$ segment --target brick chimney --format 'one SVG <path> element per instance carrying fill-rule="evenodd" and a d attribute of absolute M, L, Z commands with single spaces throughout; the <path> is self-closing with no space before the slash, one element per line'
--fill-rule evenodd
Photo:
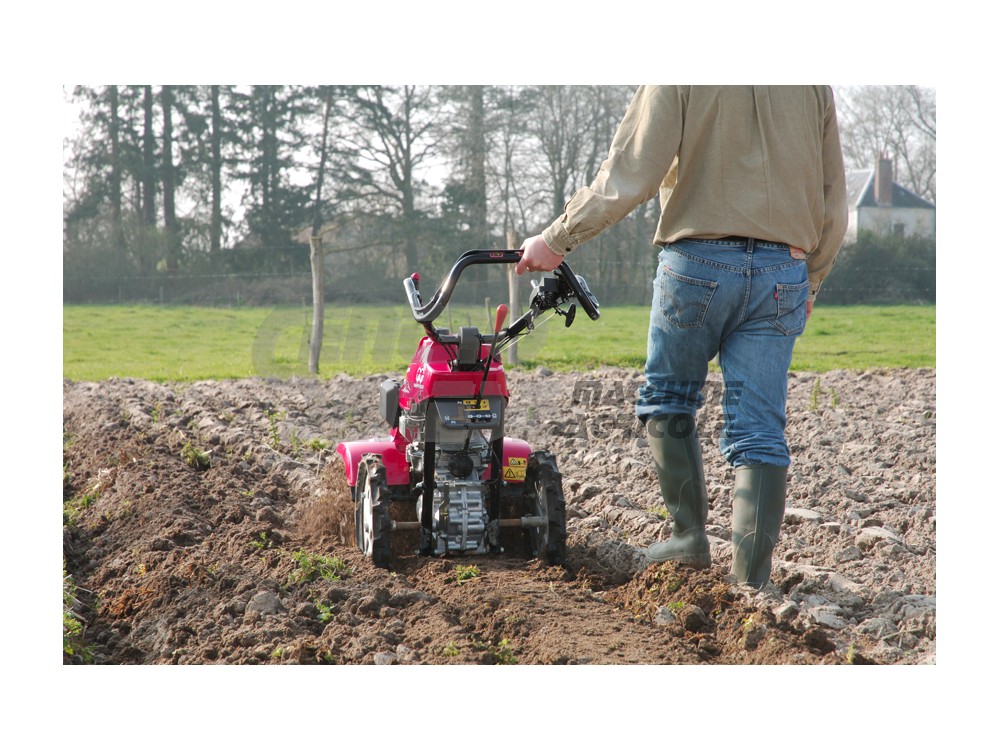
<path fill-rule="evenodd" d="M 875 168 L 875 201 L 878 206 L 892 206 L 893 182 L 893 165 L 890 159 L 882 157 L 878 161 Z"/>

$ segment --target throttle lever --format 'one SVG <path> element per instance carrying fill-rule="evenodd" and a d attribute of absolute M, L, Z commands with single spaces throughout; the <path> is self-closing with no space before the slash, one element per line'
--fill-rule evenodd
<path fill-rule="evenodd" d="M 485 362 L 483 379 L 480 385 L 479 392 L 477 399 L 477 409 L 481 405 L 482 395 L 494 356 L 499 335 L 505 321 L 509 312 L 509 309 L 506 304 L 500 304 L 497 308 L 492 342 L 491 343 L 490 352 Z"/>

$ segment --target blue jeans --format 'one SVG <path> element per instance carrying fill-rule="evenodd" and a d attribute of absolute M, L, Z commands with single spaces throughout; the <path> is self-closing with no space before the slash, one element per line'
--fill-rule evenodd
<path fill-rule="evenodd" d="M 806 261 L 792 258 L 787 245 L 741 238 L 683 240 L 666 247 L 659 255 L 659 265 L 654 286 L 644 384 L 639 390 L 635 413 L 644 424 L 649 418 L 677 414 L 694 415 L 703 402 L 702 390 L 707 376 L 708 363 L 718 354 L 724 382 L 723 419 L 719 445 L 724 457 L 733 466 L 760 464 L 788 466 L 791 460 L 785 438 L 787 379 L 794 343 L 805 327 L 808 286 Z"/>

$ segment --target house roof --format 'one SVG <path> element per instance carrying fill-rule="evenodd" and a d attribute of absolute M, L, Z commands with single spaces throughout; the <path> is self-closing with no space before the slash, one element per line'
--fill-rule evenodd
<path fill-rule="evenodd" d="M 855 207 L 873 207 L 877 206 L 874 195 L 874 168 L 850 171 L 846 175 L 848 205 Z M 935 208 L 934 204 L 925 200 L 893 181 L 893 190 L 892 203 L 893 207 L 916 208 Z"/>

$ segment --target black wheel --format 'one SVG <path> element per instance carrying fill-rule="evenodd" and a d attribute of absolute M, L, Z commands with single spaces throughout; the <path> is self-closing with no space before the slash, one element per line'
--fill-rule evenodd
<path fill-rule="evenodd" d="M 542 517 L 546 521 L 543 525 L 526 529 L 533 555 L 541 558 L 553 565 L 563 565 L 565 561 L 566 545 L 566 507 L 562 489 L 561 476 L 557 467 L 555 457 L 547 451 L 536 451 L 529 456 L 524 485 L 526 510 L 529 515 Z"/>
<path fill-rule="evenodd" d="M 391 558 L 390 533 L 392 523 L 390 513 L 390 493 L 382 460 L 378 455 L 365 455 L 360 463 L 355 495 L 356 544 L 370 558 L 377 567 L 388 567 Z"/>

